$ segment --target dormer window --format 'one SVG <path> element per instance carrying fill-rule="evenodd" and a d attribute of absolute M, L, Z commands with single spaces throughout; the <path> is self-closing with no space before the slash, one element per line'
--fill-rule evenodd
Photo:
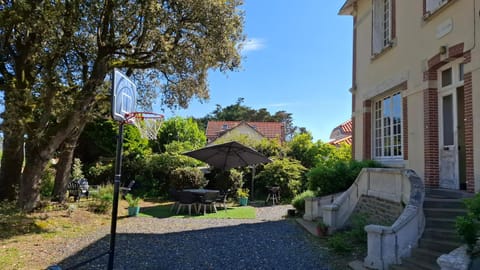
<path fill-rule="evenodd" d="M 222 129 L 223 130 L 227 130 L 228 128 L 228 124 L 223 124 Z"/>

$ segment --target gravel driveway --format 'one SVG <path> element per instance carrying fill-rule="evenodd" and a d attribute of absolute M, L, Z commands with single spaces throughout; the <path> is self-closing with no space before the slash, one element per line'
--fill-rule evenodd
<path fill-rule="evenodd" d="M 330 269 L 326 262 L 327 251 L 318 242 L 294 221 L 282 218 L 291 206 L 282 206 L 257 207 L 257 218 L 248 220 L 228 219 L 199 219 L 167 218 L 163 219 L 142 217 L 122 219 L 118 225 L 114 269 Z M 63 250 L 66 259 L 58 264 L 66 269 L 78 263 L 108 250 L 110 238 L 107 231 L 100 229 L 99 231 L 80 239 L 78 243 L 71 243 Z M 105 256 L 77 269 L 106 269 L 108 256 Z"/>

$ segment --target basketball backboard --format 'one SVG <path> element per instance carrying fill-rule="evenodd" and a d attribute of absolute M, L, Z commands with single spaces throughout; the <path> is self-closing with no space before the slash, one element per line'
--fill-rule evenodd
<path fill-rule="evenodd" d="M 126 121 L 125 115 L 128 113 L 134 112 L 136 107 L 136 97 L 137 95 L 136 86 L 127 76 L 123 74 L 119 71 L 115 69 L 113 73 L 112 101 L 112 116 L 114 120 L 119 121 Z"/>

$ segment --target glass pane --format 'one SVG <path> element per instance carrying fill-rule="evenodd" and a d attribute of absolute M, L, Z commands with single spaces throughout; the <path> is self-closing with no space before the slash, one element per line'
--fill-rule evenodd
<path fill-rule="evenodd" d="M 452 70 L 453 69 L 449 68 L 443 71 L 442 72 L 441 81 L 442 79 L 442 87 L 444 87 L 452 84 Z"/>
<path fill-rule="evenodd" d="M 454 144 L 454 140 L 453 119 L 453 97 L 452 95 L 448 95 L 443 97 L 443 145 L 445 146 Z"/>

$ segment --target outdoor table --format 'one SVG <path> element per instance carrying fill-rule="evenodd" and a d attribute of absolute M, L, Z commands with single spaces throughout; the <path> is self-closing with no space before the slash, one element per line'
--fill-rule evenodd
<path fill-rule="evenodd" d="M 189 192 L 197 196 L 197 205 L 200 205 L 202 201 L 203 195 L 204 197 L 206 193 L 216 193 L 218 197 L 218 195 L 220 192 L 219 190 L 207 189 L 183 189 L 184 192 Z"/>

